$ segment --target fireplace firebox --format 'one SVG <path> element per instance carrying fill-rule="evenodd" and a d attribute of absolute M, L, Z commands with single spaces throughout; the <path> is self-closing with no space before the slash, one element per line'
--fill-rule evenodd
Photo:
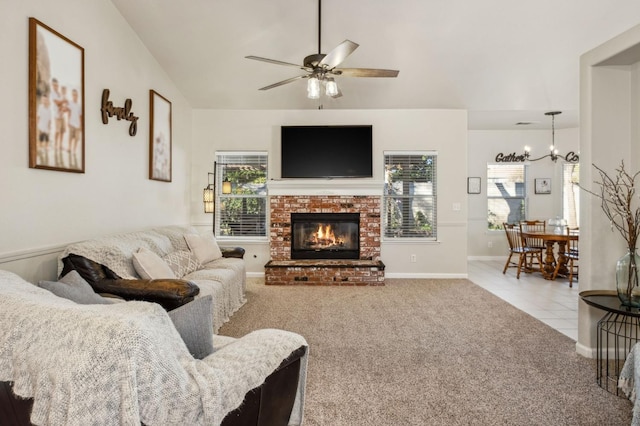
<path fill-rule="evenodd" d="M 291 259 L 359 259 L 360 253 L 360 239 L 359 235 L 360 213 L 291 213 Z"/>

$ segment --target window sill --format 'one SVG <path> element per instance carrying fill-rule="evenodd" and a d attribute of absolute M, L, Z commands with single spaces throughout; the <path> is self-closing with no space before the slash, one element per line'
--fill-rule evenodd
<path fill-rule="evenodd" d="M 387 244 L 422 244 L 420 245 L 429 244 L 439 244 L 442 243 L 438 240 L 429 239 L 425 238 L 398 238 L 394 239 L 384 238 L 380 242 Z"/>
<path fill-rule="evenodd" d="M 231 244 L 239 244 L 243 243 L 252 244 L 268 244 L 269 242 L 268 238 L 264 237 L 236 237 L 220 236 L 216 236 L 216 240 L 220 245 Z"/>

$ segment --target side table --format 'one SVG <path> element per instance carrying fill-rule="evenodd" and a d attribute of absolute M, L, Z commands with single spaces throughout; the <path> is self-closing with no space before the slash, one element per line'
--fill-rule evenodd
<path fill-rule="evenodd" d="M 597 322 L 597 368 L 596 377 L 598 385 L 607 391 L 619 396 L 624 396 L 618 387 L 618 378 L 627 356 L 634 344 L 640 341 L 640 309 L 622 305 L 616 291 L 606 290 L 591 290 L 578 293 L 580 298 L 589 305 L 606 312 L 604 316 Z"/>

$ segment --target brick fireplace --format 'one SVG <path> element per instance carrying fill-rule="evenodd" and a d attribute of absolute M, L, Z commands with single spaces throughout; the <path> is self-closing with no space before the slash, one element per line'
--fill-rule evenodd
<path fill-rule="evenodd" d="M 270 260 L 265 266 L 265 283 L 271 285 L 284 285 L 299 284 L 308 285 L 384 285 L 384 264 L 380 261 L 381 211 L 381 197 L 377 195 L 271 195 L 270 200 Z M 291 259 L 292 228 L 291 213 L 333 214 L 359 214 L 359 254 L 351 259 L 322 258 L 314 259 Z"/>

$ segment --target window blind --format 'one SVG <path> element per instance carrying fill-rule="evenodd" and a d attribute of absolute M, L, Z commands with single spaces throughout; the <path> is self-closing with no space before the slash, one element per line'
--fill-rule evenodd
<path fill-rule="evenodd" d="M 228 237 L 266 237 L 267 187 L 266 189 L 268 156 L 266 152 L 226 152 L 217 154 L 216 175 L 216 235 Z M 230 185 L 230 193 L 226 194 L 224 188 Z"/>
<path fill-rule="evenodd" d="M 525 219 L 526 205 L 526 185 L 525 166 L 521 164 L 487 165 L 487 188 L 488 220 L 488 229 L 492 230 L 503 229 L 503 223 L 515 223 Z"/>
<path fill-rule="evenodd" d="M 383 216 L 384 238 L 420 238 L 437 239 L 437 152 L 431 151 L 419 151 L 413 152 L 395 151 L 393 152 L 385 152 L 384 160 L 385 166 L 385 179 Z"/>

